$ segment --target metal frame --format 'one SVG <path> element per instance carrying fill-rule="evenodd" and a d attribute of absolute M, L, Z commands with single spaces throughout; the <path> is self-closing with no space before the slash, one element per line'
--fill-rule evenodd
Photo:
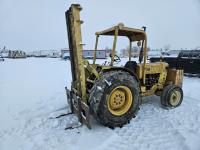
<path fill-rule="evenodd" d="M 79 6 L 81 5 L 75 5 L 74 3 L 66 13 L 66 21 L 68 33 L 68 39 L 70 52 L 71 68 L 72 74 L 73 76 L 72 87 L 77 90 L 77 93 L 81 98 L 84 102 L 87 102 L 86 89 L 86 82 L 85 71 L 83 61 L 83 56 L 82 51 L 83 53 L 83 48 L 81 32 L 81 24 L 84 22 L 80 20 L 80 11 L 83 9 Z"/>
<path fill-rule="evenodd" d="M 87 104 L 82 101 L 80 97 L 76 95 L 73 91 L 70 91 L 66 86 L 66 92 L 68 103 L 69 104 L 71 109 L 71 113 L 76 114 L 80 123 L 86 124 L 89 129 L 91 129 L 90 120 L 90 110 Z"/>
<path fill-rule="evenodd" d="M 71 111 L 78 116 L 79 122 L 86 124 L 89 129 L 91 128 L 90 123 L 90 110 L 87 104 L 86 83 L 86 78 L 85 69 L 84 65 L 85 65 L 82 52 L 83 52 L 83 48 L 81 32 L 81 24 L 84 22 L 80 20 L 80 12 L 82 9 L 80 5 L 76 4 L 72 4 L 68 11 L 67 10 L 65 14 L 66 18 L 66 22 L 68 34 L 68 40 L 70 52 L 71 69 L 72 75 L 72 83 L 71 90 L 66 89 L 67 98 L 70 105 Z"/>
<path fill-rule="evenodd" d="M 141 51 L 144 51 L 143 60 L 142 74 L 143 80 L 143 84 L 145 84 L 146 76 L 145 71 L 146 73 L 145 69 L 147 61 L 147 42 L 146 28 L 144 26 L 144 30 L 137 29 L 125 27 L 124 26 L 123 24 L 120 24 L 118 25 L 103 31 L 99 32 L 96 33 L 95 52 L 94 50 L 93 64 L 97 63 L 96 62 L 96 55 L 98 44 L 100 34 L 101 35 L 109 35 L 114 36 L 113 45 L 112 51 L 111 60 L 110 66 L 113 66 L 115 53 L 116 51 L 117 37 L 120 36 L 125 36 L 129 38 L 129 61 L 131 61 L 131 54 L 132 46 L 132 42 L 139 41 L 143 40 L 142 41 L 142 46 Z M 119 35 L 120 30 L 121 31 L 125 31 L 129 32 L 133 34 L 132 38 L 127 35 Z M 141 35 L 136 37 L 134 35 L 136 33 L 140 33 Z"/>

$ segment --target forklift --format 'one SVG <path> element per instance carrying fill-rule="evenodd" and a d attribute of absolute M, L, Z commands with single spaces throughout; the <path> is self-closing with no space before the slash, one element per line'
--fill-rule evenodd
<path fill-rule="evenodd" d="M 78 4 L 72 4 L 70 8 L 65 12 L 70 55 L 72 79 L 71 88 L 67 87 L 65 88 L 69 105 L 73 114 L 76 114 L 80 122 L 85 125 L 91 130 L 91 116 L 101 124 L 110 128 L 121 127 L 130 122 L 131 119 L 135 117 L 141 103 L 142 97 L 154 95 L 160 96 L 162 106 L 169 109 L 177 107 L 182 103 L 183 97 L 182 83 L 183 79 L 183 70 L 174 68 L 170 68 L 168 64 L 164 62 L 158 62 L 152 63 L 147 60 L 148 55 L 147 52 L 147 41 L 146 26 L 142 29 L 138 29 L 127 27 L 121 23 L 115 26 L 99 32 L 96 32 L 96 40 L 93 60 L 92 64 L 83 58 L 83 47 L 81 31 L 81 25 L 83 22 L 80 18 L 80 12 L 83 8 Z M 110 56 L 112 60 L 108 63 L 100 64 L 96 64 L 97 55 L 99 36 L 113 36 L 113 48 Z M 116 45 L 119 36 L 121 36 L 129 39 L 130 45 L 128 62 L 122 67 L 115 66 L 115 62 L 120 60 L 120 57 L 116 55 Z M 131 60 L 131 47 L 135 41 L 140 49 L 139 62 Z"/>

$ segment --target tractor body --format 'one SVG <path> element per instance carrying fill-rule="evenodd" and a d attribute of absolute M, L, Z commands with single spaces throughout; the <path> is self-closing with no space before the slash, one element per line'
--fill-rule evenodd
<path fill-rule="evenodd" d="M 81 24 L 84 22 L 80 20 L 81 5 L 73 4 L 66 13 L 66 20 L 71 64 L 72 80 L 71 89 L 66 88 L 66 92 L 71 109 L 73 113 L 77 114 L 80 122 L 85 124 L 91 129 L 90 120 L 91 113 L 95 119 L 102 124 L 111 128 L 120 127 L 129 122 L 136 114 L 141 103 L 141 97 L 153 95 L 155 94 L 160 96 L 162 105 L 170 108 L 179 106 L 182 102 L 183 94 L 181 87 L 183 78 L 183 70 L 179 70 L 175 68 L 169 68 L 168 64 L 164 62 L 149 63 L 147 59 L 147 41 L 146 28 L 141 29 L 137 29 L 126 27 L 122 24 L 120 24 L 100 32 L 96 32 L 96 39 L 93 63 L 90 63 L 83 58 L 83 46 L 81 32 Z M 96 63 L 96 54 L 98 47 L 99 36 L 113 36 L 113 47 L 110 55 L 111 61 L 102 65 Z M 115 66 L 115 62 L 121 59 L 116 54 L 116 45 L 119 35 L 128 38 L 130 42 L 129 59 L 123 67 Z M 139 63 L 131 60 L 131 50 L 133 42 L 137 42 L 138 46 L 140 49 Z"/>

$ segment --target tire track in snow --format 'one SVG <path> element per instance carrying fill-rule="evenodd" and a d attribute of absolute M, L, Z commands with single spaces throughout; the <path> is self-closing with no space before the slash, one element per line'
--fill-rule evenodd
<path fill-rule="evenodd" d="M 130 124 L 125 125 L 123 128 L 116 128 L 113 132 L 110 137 L 105 137 L 105 141 L 97 150 L 117 150 L 121 149 L 126 150 L 131 150 L 135 149 L 139 150 L 144 149 L 165 149 L 172 150 L 176 149 L 187 150 L 198 148 L 191 146 L 198 143 L 198 139 L 197 134 L 200 135 L 199 131 L 200 117 L 198 116 L 199 108 L 199 100 L 185 95 L 182 105 L 176 109 L 166 110 L 160 107 L 158 99 L 154 100 L 145 101 L 140 110 L 136 118 L 131 120 Z M 55 142 L 50 139 L 49 135 L 53 136 L 54 140 L 58 140 L 57 144 L 64 142 L 64 140 L 58 138 L 56 133 L 55 135 L 55 130 L 60 134 L 63 134 L 62 126 L 74 120 L 77 117 L 69 117 L 63 118 L 59 120 L 49 120 L 48 117 L 56 115 L 62 112 L 64 110 L 59 110 L 50 114 L 43 113 L 40 107 L 35 107 L 31 109 L 33 110 L 28 110 L 22 113 L 28 113 L 27 117 L 33 117 L 25 121 L 24 126 L 20 126 L 20 128 L 16 128 L 12 129 L 8 132 L 0 133 L 0 138 L 4 138 L 9 139 L 10 137 L 19 138 L 19 136 L 22 136 L 22 140 L 25 138 L 27 143 L 33 141 L 32 149 L 54 149 L 54 145 L 50 144 Z M 37 145 L 37 137 L 42 141 L 46 141 L 45 143 L 50 145 L 46 147 L 42 146 L 42 142 Z M 35 110 L 42 116 L 34 115 L 30 115 L 28 114 L 34 113 L 35 114 Z M 46 105 L 46 103 L 41 103 L 37 106 Z M 26 149 L 22 144 L 21 149 Z M 52 129 L 54 132 L 46 131 Z M 76 131 L 70 131 L 69 134 Z M 79 131 L 82 132 L 82 127 Z M 191 137 L 187 137 L 189 134 Z"/>
<path fill-rule="evenodd" d="M 181 136 L 177 134 L 177 130 L 173 128 L 171 124 L 163 118 L 159 116 L 162 121 L 158 120 L 158 117 L 152 117 L 144 116 L 146 117 L 141 120 L 136 122 L 131 122 L 131 124 L 127 125 L 121 129 L 117 129 L 116 131 L 124 140 L 128 141 L 133 149 L 169 149 L 167 150 L 182 149 L 189 150 L 187 146 L 188 145 L 182 145 L 182 143 L 184 143 L 182 136 Z"/>
<path fill-rule="evenodd" d="M 193 98 L 189 96 L 185 96 L 184 99 L 183 103 L 181 104 L 184 106 L 180 108 L 182 109 L 177 109 L 177 113 L 182 117 L 178 117 L 174 118 L 175 117 L 167 118 L 167 119 L 177 131 L 179 134 L 184 140 L 184 141 L 187 145 L 188 148 L 192 150 L 199 150 L 200 148 L 200 137 L 199 139 L 200 132 L 199 128 L 200 122 L 200 116 L 195 112 L 198 112 L 200 108 L 200 100 Z"/>
<path fill-rule="evenodd" d="M 131 120 L 130 124 L 125 125 L 123 128 L 117 128 L 113 131 L 120 137 L 116 137 L 106 142 L 101 150 L 104 149 L 118 150 L 119 149 L 129 150 L 136 149 L 140 150 L 141 149 L 165 149 L 172 150 L 176 149 L 185 150 L 196 150 L 193 145 L 198 143 L 197 134 L 189 134 L 194 138 L 194 142 L 192 142 L 188 139 L 187 135 L 189 135 L 188 131 L 183 132 L 187 124 L 180 128 L 182 126 L 181 122 L 183 121 L 187 123 L 188 120 L 185 118 L 191 118 L 190 116 L 196 111 L 200 108 L 195 103 L 199 104 L 197 99 L 194 99 L 190 97 L 185 96 L 184 99 L 188 98 L 190 100 L 185 100 L 181 106 L 175 109 L 166 110 L 160 107 L 158 103 L 152 102 L 145 102 L 141 108 L 136 118 Z M 190 124 L 188 125 L 195 129 L 200 123 L 199 121 L 195 126 Z M 195 117 L 192 117 L 191 123 L 195 123 Z M 190 110 L 192 107 L 192 111 Z M 185 117 L 182 116 L 185 115 Z"/>
<path fill-rule="evenodd" d="M 73 115 L 56 119 L 50 119 L 48 118 L 56 116 L 61 113 L 65 113 L 69 112 L 69 108 L 66 103 L 65 107 L 63 105 L 59 104 L 54 104 L 57 100 L 61 100 L 62 96 L 58 94 L 57 96 L 51 97 L 47 100 L 43 100 L 43 101 L 37 103 L 33 106 L 31 108 L 25 109 L 16 114 L 13 114 L 11 117 L 15 120 L 20 120 L 20 124 L 16 126 L 6 130 L 0 131 L 0 145 L 4 143 L 4 141 L 19 141 L 17 143 L 16 149 L 43 149 L 47 150 L 52 149 L 56 149 L 55 145 L 51 145 L 53 144 L 51 143 L 58 144 L 60 148 L 60 144 L 69 141 L 69 138 L 65 142 L 64 140 L 59 138 L 59 135 L 64 135 L 67 131 L 64 130 L 67 124 L 70 124 L 74 122 L 78 122 L 77 116 Z M 70 132 L 70 133 L 75 134 L 80 131 L 75 130 L 71 131 Z M 24 146 L 29 145 L 31 146 L 28 148 Z M 52 141 L 52 137 L 54 140 L 56 139 L 57 141 Z M 45 146 L 42 142 L 46 142 Z"/>
<path fill-rule="evenodd" d="M 113 131 L 113 135 L 108 138 L 109 137 L 104 137 L 107 138 L 105 142 L 100 146 L 96 149 L 98 150 L 109 150 L 107 149 L 112 150 L 132 150 L 131 145 L 127 142 L 129 141 L 125 141 L 124 139 L 114 132 Z"/>

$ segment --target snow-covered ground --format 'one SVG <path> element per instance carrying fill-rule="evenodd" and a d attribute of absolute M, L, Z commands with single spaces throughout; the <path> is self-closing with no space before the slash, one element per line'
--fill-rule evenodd
<path fill-rule="evenodd" d="M 168 110 L 161 108 L 159 98 L 155 96 L 144 98 L 139 112 L 136 118 L 132 119 L 130 123 L 121 128 L 117 128 L 113 130 L 102 126 L 92 119 L 92 131 L 85 126 L 71 130 L 64 130 L 66 125 L 77 121 L 76 116 L 69 116 L 58 119 L 49 119 L 53 116 L 62 112 L 69 112 L 64 87 L 66 86 L 70 87 L 71 81 L 71 77 L 70 62 L 58 59 L 32 58 L 13 60 L 7 58 L 4 62 L 0 62 L 0 150 L 95 150 L 144 150 L 148 149 L 153 150 L 200 150 L 200 91 L 200 78 L 194 78 L 184 77 L 184 82 L 183 86 L 184 92 L 184 99 L 182 105 L 175 109 Z"/>

